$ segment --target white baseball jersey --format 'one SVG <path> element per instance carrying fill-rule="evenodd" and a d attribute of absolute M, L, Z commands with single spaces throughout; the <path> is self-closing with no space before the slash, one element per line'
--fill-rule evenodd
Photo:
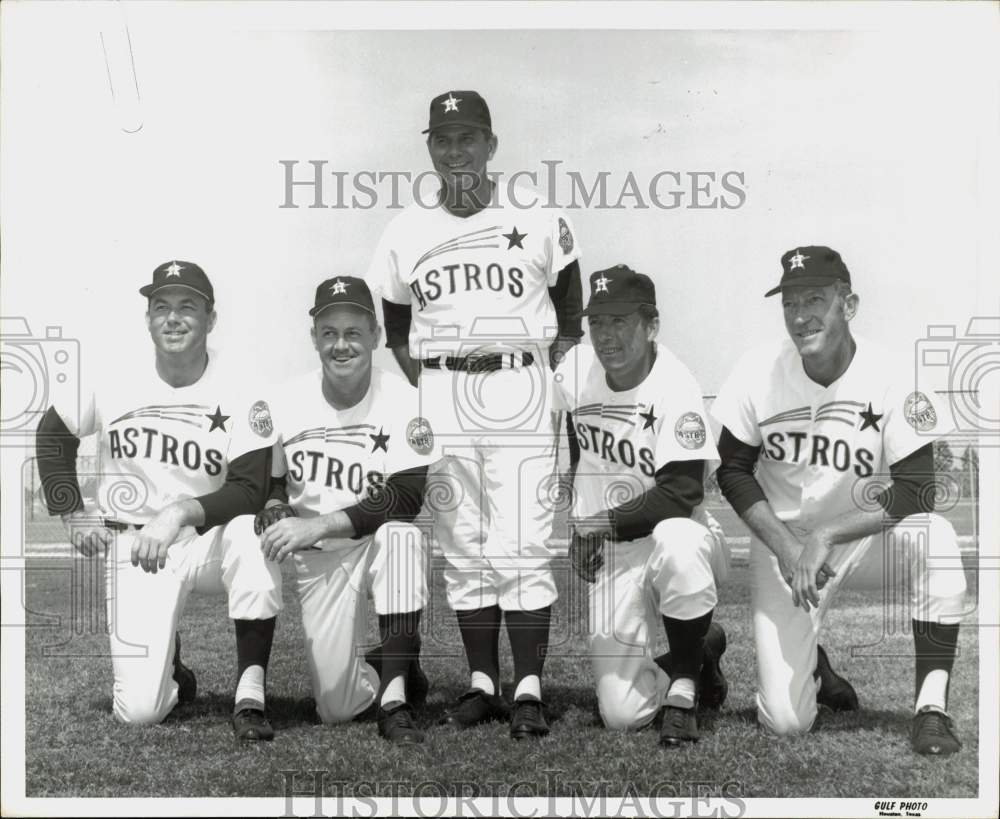
<path fill-rule="evenodd" d="M 718 460 L 718 452 L 706 419 L 701 389 L 687 367 L 662 345 L 657 345 L 657 355 L 651 371 L 639 385 L 627 391 L 614 391 L 608 386 L 605 372 L 591 346 L 578 345 L 572 348 L 556 371 L 554 409 L 570 411 L 580 450 L 580 459 L 574 483 L 575 491 L 574 513 L 578 517 L 587 516 L 622 504 L 655 486 L 655 472 L 671 461 L 705 460 L 713 470 Z"/>
<path fill-rule="evenodd" d="M 581 256 L 568 216 L 560 210 L 543 209 L 539 203 L 529 208 L 513 206 L 503 185 L 496 185 L 493 205 L 471 216 L 461 219 L 442 207 L 425 208 L 415 202 L 392 220 L 382 235 L 367 276 L 370 286 L 388 301 L 412 306 L 409 355 L 420 359 L 446 355 L 462 356 L 489 351 L 522 350 L 536 353 L 556 336 L 557 320 L 547 289 L 555 285 L 560 271 Z M 539 197 L 527 189 L 515 189 L 514 200 L 527 203 Z"/>
<path fill-rule="evenodd" d="M 383 486 L 386 478 L 395 472 L 430 465 L 438 458 L 435 436 L 428 421 L 417 413 L 418 391 L 402 378 L 373 367 L 370 388 L 362 401 L 347 410 L 336 410 L 326 400 L 322 391 L 322 371 L 321 367 L 280 387 L 271 403 L 274 422 L 275 455 L 272 471 L 275 475 L 286 474 L 289 503 L 301 517 L 312 517 L 353 506 L 368 495 L 369 488 Z M 329 538 L 316 545 L 325 550 L 357 547 L 359 540 Z"/>
<path fill-rule="evenodd" d="M 117 373 L 97 381 L 95 389 L 83 400 L 78 424 L 73 414 L 55 406 L 70 432 L 79 437 L 98 434 L 99 480 L 97 501 L 104 516 L 123 522 L 144 523 L 173 501 L 204 495 L 219 489 L 225 481 L 228 463 L 243 454 L 269 446 L 271 432 L 266 403 L 238 398 L 227 369 L 210 351 L 207 369 L 196 383 L 175 389 L 161 379 L 152 365 L 146 369 Z M 80 475 L 82 485 L 88 476 Z"/>
<path fill-rule="evenodd" d="M 888 467 L 950 430 L 950 423 L 935 405 L 936 396 L 896 387 L 887 354 L 863 338 L 855 337 L 857 351 L 845 374 L 826 388 L 807 377 L 799 354 L 790 338 L 748 351 L 728 379 L 712 407 L 712 415 L 738 439 L 751 446 L 762 446 L 755 475 L 778 518 L 811 526 L 850 511 L 873 508 L 875 493 L 888 482 Z"/>

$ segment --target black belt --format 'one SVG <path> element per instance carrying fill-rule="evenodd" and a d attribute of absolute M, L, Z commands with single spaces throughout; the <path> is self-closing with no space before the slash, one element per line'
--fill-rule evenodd
<path fill-rule="evenodd" d="M 423 366 L 432 369 L 446 369 L 455 371 L 480 372 L 487 372 L 520 366 L 531 366 L 534 361 L 534 355 L 528 351 L 523 353 L 495 353 L 462 357 L 438 357 L 422 360 Z"/>
<path fill-rule="evenodd" d="M 141 530 L 145 524 L 137 524 L 122 522 L 110 519 L 103 519 L 103 526 L 114 531 L 121 532 L 132 530 Z"/>

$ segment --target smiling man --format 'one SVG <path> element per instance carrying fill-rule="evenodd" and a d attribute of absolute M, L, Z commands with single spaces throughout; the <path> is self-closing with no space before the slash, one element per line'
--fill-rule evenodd
<path fill-rule="evenodd" d="M 427 696 L 428 683 L 419 665 L 419 621 L 427 596 L 427 554 L 423 534 L 411 523 L 421 508 L 428 465 L 438 457 L 433 428 L 418 413 L 417 391 L 402 378 L 373 367 L 372 358 L 381 336 L 370 291 L 362 279 L 339 275 L 321 283 L 316 290 L 310 333 L 321 364 L 316 370 L 275 390 L 272 401 L 274 424 L 274 496 L 256 520 L 262 553 L 274 564 L 292 555 L 314 697 L 319 718 L 328 724 L 348 721 L 371 709 L 376 712 L 380 736 L 396 744 L 420 743 L 425 738 L 412 716 Z M 374 601 L 381 640 L 380 648 L 366 656 L 360 651 L 366 639 L 369 592 Z"/>
<path fill-rule="evenodd" d="M 662 710 L 660 745 L 673 748 L 698 740 L 697 707 L 719 708 L 728 691 L 719 661 L 726 646 L 725 632 L 711 620 L 717 600 L 716 587 L 728 574 L 728 549 L 722 531 L 701 507 L 706 464 L 718 462 L 712 434 L 706 424 L 701 390 L 689 370 L 665 347 L 656 342 L 659 324 L 653 281 L 623 264 L 591 275 L 591 298 L 586 310 L 592 347 L 575 346 L 557 370 L 556 408 L 569 412 L 568 431 L 580 456 L 573 480 L 574 498 L 570 557 L 575 570 L 590 585 L 589 626 L 591 656 L 601 717 L 610 729 L 638 729 L 650 724 Z M 671 653 L 654 659 L 653 648 L 662 622 Z"/>
<path fill-rule="evenodd" d="M 191 591 L 226 594 L 236 631 L 238 665 L 233 727 L 240 740 L 268 740 L 274 735 L 265 715 L 265 674 L 281 599 L 280 571 L 265 561 L 252 542 L 253 515 L 266 498 L 270 463 L 269 416 L 265 402 L 241 401 L 227 373 L 206 345 L 216 321 L 214 288 L 201 267 L 191 262 L 169 261 L 155 268 L 152 282 L 138 291 L 147 299 L 146 323 L 155 349 L 155 362 L 148 372 L 111 372 L 91 393 L 79 418 L 63 408 L 51 407 L 40 423 L 37 439 L 39 469 L 49 513 L 62 515 L 71 543 L 88 558 L 107 548 L 107 610 L 114 678 L 113 713 L 125 723 L 160 723 L 177 703 L 195 699 L 195 676 L 180 660 L 177 626 Z M 80 437 L 97 434 L 101 468 L 96 499 L 85 505 L 75 466 Z"/>
<path fill-rule="evenodd" d="M 949 754 L 961 747 L 945 707 L 967 585 L 955 533 L 949 522 L 935 512 L 933 441 L 950 430 L 931 397 L 912 386 L 900 390 L 886 354 L 850 331 L 860 303 L 847 267 L 837 252 L 825 246 L 801 246 L 781 256 L 782 278 L 765 296 L 780 295 L 788 340 L 747 352 L 721 390 L 711 412 L 721 424 L 719 484 L 727 499 L 751 529 L 752 606 L 758 665 L 758 720 L 777 734 L 807 732 L 814 724 L 818 703 L 842 710 L 857 710 L 857 699 L 850 685 L 833 673 L 817 638 L 831 600 L 841 583 L 882 590 L 909 569 L 916 677 L 912 745 L 919 754 Z"/>
<path fill-rule="evenodd" d="M 388 345 L 411 382 L 419 387 L 422 412 L 447 443 L 447 451 L 430 476 L 436 541 L 449 564 L 445 574 L 448 600 L 457 618 L 470 670 L 470 685 L 444 719 L 448 724 L 464 728 L 510 717 L 512 738 L 541 737 L 549 732 L 542 701 L 541 677 L 546 653 L 552 604 L 557 596 L 549 549 L 553 511 L 545 490 L 554 468 L 550 422 L 551 375 L 546 369 L 580 338 L 580 251 L 566 213 L 542 207 L 537 194 L 494 183 L 486 171 L 499 146 L 487 102 L 474 90 L 441 93 L 431 101 L 426 146 L 442 186 L 432 208 L 415 202 L 386 226 L 367 277 L 382 293 Z M 505 618 L 514 662 L 513 714 L 500 692 L 499 638 Z"/>

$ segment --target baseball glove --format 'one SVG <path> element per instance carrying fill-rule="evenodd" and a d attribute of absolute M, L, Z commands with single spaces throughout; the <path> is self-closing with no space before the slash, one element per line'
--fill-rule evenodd
<path fill-rule="evenodd" d="M 284 518 L 297 516 L 296 512 L 289 504 L 281 503 L 266 508 L 257 513 L 254 520 L 254 533 L 259 536 L 264 533 L 271 525 Z"/>

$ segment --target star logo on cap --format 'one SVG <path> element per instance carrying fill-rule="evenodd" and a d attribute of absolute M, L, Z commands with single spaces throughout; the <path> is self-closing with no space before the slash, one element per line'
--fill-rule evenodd
<path fill-rule="evenodd" d="M 373 444 L 371 452 L 375 452 L 376 450 L 381 449 L 387 453 L 387 442 L 391 436 L 387 434 L 384 434 L 384 430 L 381 426 L 377 435 L 369 434 L 369 436 L 372 440 Z"/>
<path fill-rule="evenodd" d="M 595 280 L 595 288 L 594 292 L 597 293 L 602 292 L 609 293 L 607 285 L 614 280 L 612 280 L 603 275 L 602 277 Z"/>
<path fill-rule="evenodd" d="M 790 270 L 799 269 L 804 269 L 803 261 L 810 259 L 811 257 L 803 255 L 797 248 L 796 254 L 789 258 L 790 264 Z"/>
<path fill-rule="evenodd" d="M 348 284 L 338 279 L 331 286 L 331 295 L 346 294 Z"/>
<path fill-rule="evenodd" d="M 180 271 L 184 269 L 184 268 L 177 264 L 174 260 L 168 268 L 167 267 L 166 277 L 180 277 Z"/>
<path fill-rule="evenodd" d="M 453 111 L 458 113 L 459 109 L 458 104 L 463 100 L 460 98 L 454 98 L 450 92 L 447 99 L 442 101 L 445 113 Z"/>
<path fill-rule="evenodd" d="M 515 247 L 523 249 L 522 241 L 526 236 L 528 234 L 520 234 L 515 226 L 514 226 L 511 233 L 503 234 L 504 238 L 507 238 L 509 243 L 507 249 L 509 250 Z"/>

